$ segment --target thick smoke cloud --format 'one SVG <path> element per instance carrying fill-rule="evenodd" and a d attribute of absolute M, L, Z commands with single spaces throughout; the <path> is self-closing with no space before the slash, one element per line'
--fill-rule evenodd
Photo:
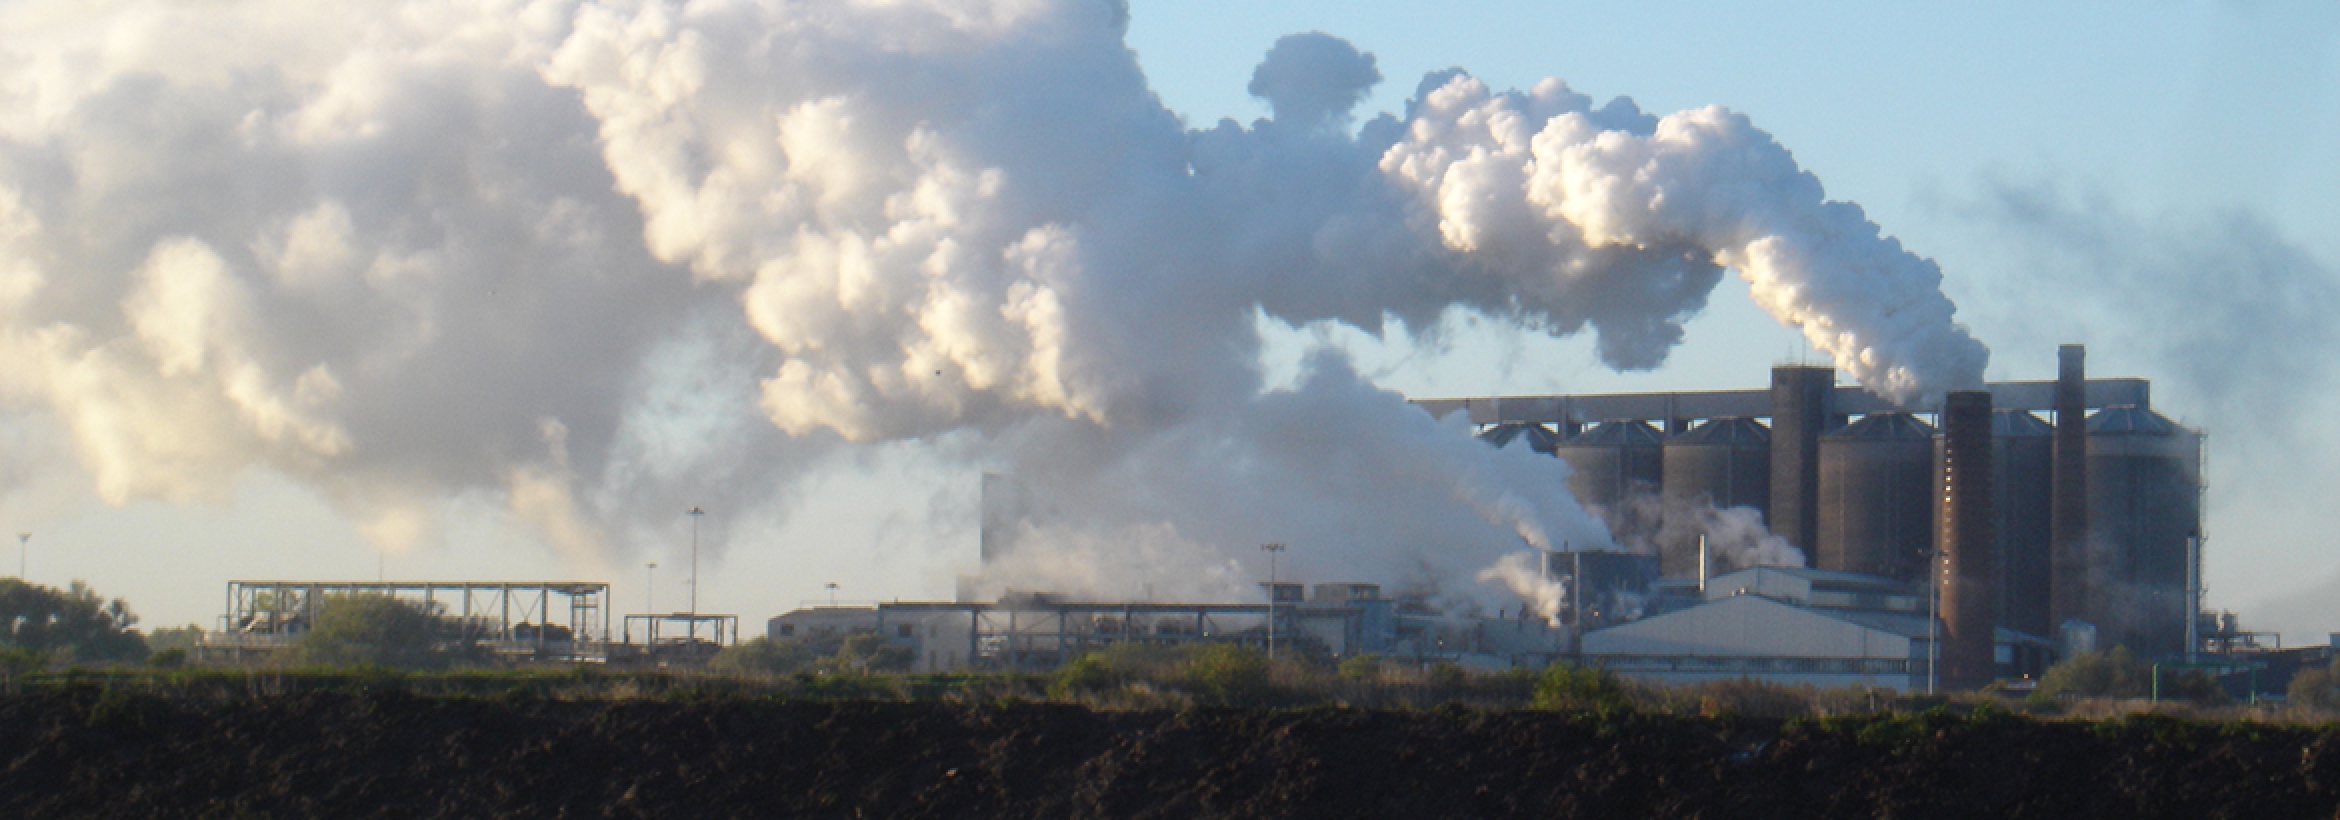
<path fill-rule="evenodd" d="M 1010 471 L 1080 518 L 1027 540 L 1100 561 L 1138 555 L 1158 573 L 1255 574 L 1259 540 L 1289 540 L 1301 571 L 1354 573 L 1469 598 L 1476 573 L 1529 545 L 1606 540 L 1560 487 L 1558 465 L 1482 447 L 1322 357 L 1295 389 L 1262 392 L 1256 319 L 1417 324 L 1458 306 L 1540 333 L 1595 332 L 1602 358 L 1617 368 L 1656 367 L 1727 267 L 1754 282 L 1757 299 L 1880 395 L 1913 402 L 1978 381 L 1986 352 L 1955 323 L 1934 264 L 1904 251 L 1740 115 L 1710 107 L 1655 118 L 1621 98 L 1599 107 L 1556 80 L 1502 93 L 1458 70 L 1426 77 L 1403 119 L 1384 115 L 1349 133 L 1349 111 L 1379 76 L 1370 56 L 1321 33 L 1279 40 L 1252 82 L 1276 116 L 1190 131 L 1156 100 L 1122 39 L 1127 9 L 1104 2 L 426 2 L 331 8 L 252 0 L 192 8 L 127 4 L 76 13 L 42 2 L 0 10 L 0 331 L 5 402 L 60 419 L 108 500 L 205 497 L 242 469 L 272 469 L 317 485 L 390 543 L 428 536 L 432 500 L 484 492 L 588 560 L 692 498 L 758 499 L 823 446 L 977 433 L 983 466 Z"/>
<path fill-rule="evenodd" d="M 1274 121 L 1287 127 L 1307 129 L 1346 125 L 1352 109 L 1383 79 L 1372 55 L 1358 52 L 1351 43 L 1318 31 L 1280 37 L 1254 72 L 1246 91 L 1269 103 Z"/>

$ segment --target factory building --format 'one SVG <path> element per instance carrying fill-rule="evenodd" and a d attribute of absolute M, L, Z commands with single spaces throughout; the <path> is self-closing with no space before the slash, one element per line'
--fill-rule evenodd
<path fill-rule="evenodd" d="M 1832 687 L 1859 685 L 1913 691 L 1949 685 L 1950 663 L 1946 645 L 1938 656 L 1933 641 L 1947 639 L 1929 616 L 1924 586 L 1871 576 L 1801 568 L 1756 567 L 1711 578 L 1692 605 L 1586 633 L 1582 639 L 1582 660 L 1622 674 L 1674 683 L 1755 677 L 1777 682 Z M 1985 645 L 1991 653 L 1983 659 L 2002 677 L 2033 673 L 2044 666 L 2047 648 L 2041 640 L 2000 628 Z M 1939 656 L 1941 680 L 1928 680 Z"/>
<path fill-rule="evenodd" d="M 2088 379 L 2080 345 L 2060 348 L 2056 380 L 1992 383 L 1929 407 L 1898 407 L 1857 387 L 1838 385 L 1831 367 L 1775 367 L 1769 389 L 1637 394 L 1530 396 L 1419 400 L 1415 403 L 1442 418 L 1461 412 L 1498 447 L 1522 440 L 1571 464 L 1570 490 L 1616 529 L 1634 524 L 1624 510 L 1638 494 L 1653 493 L 1670 505 L 1698 503 L 1755 510 L 1773 533 L 1804 552 L 1809 569 L 1935 586 L 1944 635 L 1942 670 L 1964 686 L 1988 681 L 1998 629 L 2036 640 L 2092 635 L 2096 647 L 2123 645 L 2150 658 L 2182 653 L 2194 594 L 2188 587 L 2188 562 L 2199 562 L 2202 436 L 2153 411 L 2148 381 L 2132 378 Z M 1671 541 L 1654 544 L 1664 578 L 1694 579 L 1700 568 L 1696 546 L 1673 527 Z M 1711 565 L 1710 575 L 1740 568 Z"/>

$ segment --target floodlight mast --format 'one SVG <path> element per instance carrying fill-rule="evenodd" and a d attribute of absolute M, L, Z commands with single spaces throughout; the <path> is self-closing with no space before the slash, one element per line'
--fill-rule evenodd
<path fill-rule="evenodd" d="M 1269 555 L 1271 564 L 1271 577 L 1268 589 L 1267 650 L 1268 659 L 1272 662 L 1275 658 L 1276 610 L 1279 589 L 1277 571 L 1277 558 L 1287 547 L 1281 543 L 1266 543 L 1260 548 Z"/>
<path fill-rule="evenodd" d="M 686 513 L 691 517 L 691 586 L 689 602 L 690 621 L 689 636 L 695 643 L 698 610 L 696 600 L 699 589 L 698 556 L 698 532 L 700 519 L 704 517 L 705 512 L 701 507 L 695 506 Z"/>

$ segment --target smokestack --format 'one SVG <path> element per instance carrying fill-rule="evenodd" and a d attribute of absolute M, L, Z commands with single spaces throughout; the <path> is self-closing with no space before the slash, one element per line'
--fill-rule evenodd
<path fill-rule="evenodd" d="M 1934 563 L 1928 582 L 1940 585 L 1940 616 L 1947 634 L 1941 649 L 1941 681 L 1953 689 L 1977 689 L 1995 679 L 1994 643 L 2000 570 L 1993 531 L 1991 394 L 1985 391 L 1961 391 L 1947 394 L 1942 414 L 1942 449 L 1938 467 L 1940 504 Z"/>
<path fill-rule="evenodd" d="M 1773 367 L 1771 391 L 1772 409 L 1769 524 L 1773 533 L 1810 552 L 1818 540 L 1819 440 L 1830 419 L 1830 399 L 1836 375 L 1832 367 L 1782 365 Z"/>
<path fill-rule="evenodd" d="M 2085 356 L 2084 345 L 2068 344 L 2059 347 L 2059 369 L 2055 392 L 2055 422 L 2052 477 L 2051 540 L 2052 628 L 2061 631 L 2066 621 L 2089 618 L 2090 594 L 2088 587 L 2088 500 Z"/>

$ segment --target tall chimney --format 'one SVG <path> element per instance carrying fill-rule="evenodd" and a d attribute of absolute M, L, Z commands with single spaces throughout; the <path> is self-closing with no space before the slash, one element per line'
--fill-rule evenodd
<path fill-rule="evenodd" d="M 1935 558 L 1928 582 L 1938 585 L 1941 617 L 1946 634 L 1940 651 L 1942 684 L 1953 689 L 1973 689 L 1989 684 L 1996 676 L 1994 648 L 2000 569 L 1993 530 L 1992 465 L 1992 396 L 1986 391 L 1949 392 L 1942 411 L 1942 448 L 1937 466 L 1939 485 Z"/>
<path fill-rule="evenodd" d="M 1769 524 L 1772 532 L 1812 555 L 1818 540 L 1819 442 L 1830 419 L 1830 398 L 1834 388 L 1835 373 L 1832 367 L 1782 365 L 1773 367 L 1771 391 L 1772 408 Z"/>
<path fill-rule="evenodd" d="M 2055 418 L 2051 502 L 2051 628 L 2060 632 L 2068 620 L 2090 620 L 2090 604 L 2088 546 L 2088 500 L 2085 356 L 2084 345 L 2068 344 L 2059 347 L 2059 367 L 2055 393 Z"/>

